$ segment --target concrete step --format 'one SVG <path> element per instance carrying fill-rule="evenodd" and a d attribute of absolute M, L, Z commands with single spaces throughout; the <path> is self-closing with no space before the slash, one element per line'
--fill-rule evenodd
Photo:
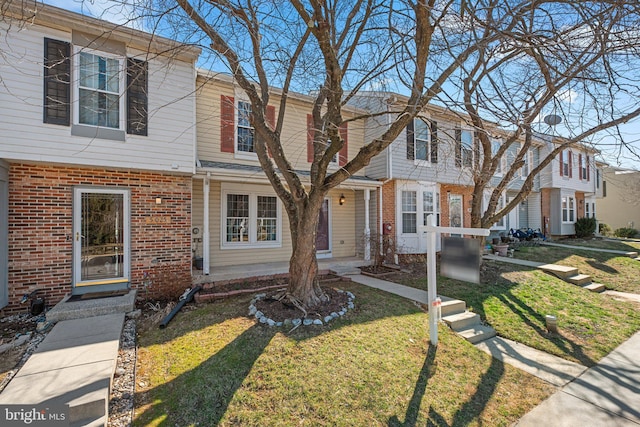
<path fill-rule="evenodd" d="M 456 333 L 471 343 L 474 344 L 484 341 L 495 336 L 496 336 L 496 331 L 491 327 L 479 324 L 478 324 L 470 328 L 459 331 Z"/>
<path fill-rule="evenodd" d="M 577 285 L 582 286 L 586 285 L 592 282 L 591 276 L 583 274 L 577 274 L 566 278 L 564 279 L 570 283 Z"/>
<path fill-rule="evenodd" d="M 555 275 L 560 278 L 565 279 L 571 276 L 578 274 L 578 269 L 574 267 L 570 267 L 554 264 L 545 264 L 537 267 L 544 271 Z"/>
<path fill-rule="evenodd" d="M 584 286 L 582 287 L 585 289 L 590 290 L 588 291 L 599 293 L 605 291 L 606 288 L 604 284 L 596 283 L 591 283 Z"/>
<path fill-rule="evenodd" d="M 442 320 L 447 324 L 455 331 L 460 331 L 471 327 L 480 323 L 480 316 L 472 312 L 466 311 L 464 312 L 442 317 Z"/>
<path fill-rule="evenodd" d="M 344 266 L 346 267 L 335 267 L 330 270 L 330 272 L 338 276 L 343 276 L 356 275 L 361 273 L 360 269 L 356 267 Z"/>
<path fill-rule="evenodd" d="M 627 252 L 625 255 L 632 258 L 638 259 L 638 252 L 634 251 L 630 252 Z"/>
<path fill-rule="evenodd" d="M 441 314 L 443 317 L 460 313 L 464 313 L 466 310 L 466 305 L 465 301 L 458 300 L 452 299 L 453 300 L 443 301 L 441 305 Z"/>
<path fill-rule="evenodd" d="M 55 323 L 60 321 L 86 318 L 90 317 L 129 312 L 135 310 L 135 302 L 136 290 L 131 290 L 126 295 L 73 301 L 69 301 L 71 295 L 66 296 L 63 300 L 46 313 L 46 320 Z"/>
<path fill-rule="evenodd" d="M 640 257 L 636 257 L 635 260 L 640 261 Z"/>

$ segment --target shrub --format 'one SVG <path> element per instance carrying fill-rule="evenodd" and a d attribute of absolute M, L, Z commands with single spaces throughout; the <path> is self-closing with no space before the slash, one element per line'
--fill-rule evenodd
<path fill-rule="evenodd" d="M 623 227 L 615 230 L 614 234 L 618 237 L 627 238 L 632 238 L 636 236 L 638 232 L 636 229 L 628 227 Z"/>
<path fill-rule="evenodd" d="M 603 223 L 600 223 L 599 226 L 599 233 L 604 236 L 612 236 L 613 234 L 611 227 L 607 224 Z"/>
<path fill-rule="evenodd" d="M 575 224 L 575 231 L 576 237 L 581 238 L 592 237 L 596 230 L 596 219 L 593 217 L 590 218 L 586 217 L 578 218 Z"/>

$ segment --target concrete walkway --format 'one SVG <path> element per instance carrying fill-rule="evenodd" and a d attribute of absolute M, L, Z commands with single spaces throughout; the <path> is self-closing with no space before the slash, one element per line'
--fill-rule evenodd
<path fill-rule="evenodd" d="M 516 425 L 520 427 L 564 427 L 587 426 L 611 427 L 630 426 L 638 427 L 640 423 L 640 358 L 640 331 L 604 358 L 596 365 L 585 372 L 523 417 Z"/>
<path fill-rule="evenodd" d="M 39 410 L 44 406 L 59 407 L 69 405 L 67 416 L 71 426 L 105 426 L 107 422 L 110 386 L 116 363 L 119 345 L 125 314 L 120 313 L 58 322 L 0 395 L 0 405 L 15 404 L 33 405 Z"/>

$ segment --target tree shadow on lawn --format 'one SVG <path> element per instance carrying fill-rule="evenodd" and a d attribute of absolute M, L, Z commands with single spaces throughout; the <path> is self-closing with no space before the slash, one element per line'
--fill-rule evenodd
<path fill-rule="evenodd" d="M 521 284 L 490 273 L 495 273 L 497 266 L 489 264 L 485 261 L 480 284 L 467 283 L 451 279 L 443 278 L 438 288 L 438 293 L 447 296 L 463 300 L 485 321 L 491 322 L 485 310 L 489 299 L 494 298 L 501 302 L 508 310 L 518 316 L 524 324 L 542 338 L 557 347 L 561 352 L 576 359 L 586 366 L 593 366 L 596 362 L 584 353 L 582 346 L 562 335 L 548 332 L 545 327 L 540 327 L 546 323 L 545 314 L 537 311 L 512 291 Z M 505 269 L 509 272 L 530 271 L 535 270 L 524 267 L 512 265 L 506 265 L 498 268 Z M 517 341 L 517 337 L 507 337 Z M 499 312 L 494 316 L 500 316 Z M 554 309 L 559 309 L 557 305 Z"/>
<path fill-rule="evenodd" d="M 593 268 L 609 274 L 618 274 L 619 272 L 618 270 L 598 260 L 592 258 L 590 259 L 586 259 L 585 262 Z"/>
<path fill-rule="evenodd" d="M 299 327 L 295 332 L 288 329 L 267 326 L 246 318 L 243 330 L 229 342 L 195 367 L 154 388 L 136 393 L 136 407 L 140 408 L 133 425 L 179 425 L 198 424 L 210 426 L 217 426 L 225 414 L 236 392 L 240 388 L 259 358 L 276 335 L 281 333 L 297 341 L 303 341 L 343 327 L 375 321 L 384 318 L 423 313 L 420 308 L 398 297 L 359 284 L 342 282 L 335 286 L 352 291 L 356 296 L 356 308 L 343 317 L 322 326 Z M 251 296 L 235 297 L 232 302 L 227 301 L 219 312 L 208 316 L 197 312 L 183 313 L 173 321 L 174 331 L 171 326 L 161 331 L 151 331 L 155 338 L 149 345 L 163 344 L 204 328 L 220 326 L 227 320 L 245 316 Z M 213 312 L 213 306 L 220 303 L 208 303 L 203 309 Z M 435 350 L 430 352 L 428 357 L 435 357 Z M 190 315 L 193 319 L 185 318 Z"/>

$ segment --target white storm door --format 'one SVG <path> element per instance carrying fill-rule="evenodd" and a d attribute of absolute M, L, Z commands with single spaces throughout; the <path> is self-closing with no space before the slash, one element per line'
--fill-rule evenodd
<path fill-rule="evenodd" d="M 130 192 L 125 189 L 101 188 L 74 188 L 73 221 L 74 228 L 73 265 L 74 287 L 102 285 L 112 285 L 130 282 Z"/>

